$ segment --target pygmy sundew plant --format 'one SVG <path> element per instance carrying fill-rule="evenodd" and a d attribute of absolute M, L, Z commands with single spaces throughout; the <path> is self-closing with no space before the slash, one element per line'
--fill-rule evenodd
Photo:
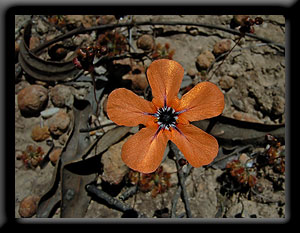
<path fill-rule="evenodd" d="M 271 143 L 269 145 L 268 143 L 266 150 L 265 155 L 269 165 L 272 165 L 275 171 L 276 171 L 283 174 L 285 171 L 285 146 L 281 145 L 281 142 L 277 140 L 274 136 L 270 135 L 266 135 L 266 139 Z"/>
<path fill-rule="evenodd" d="M 226 167 L 229 171 L 232 177 L 235 177 L 240 184 L 245 184 L 251 186 L 249 187 L 253 187 L 256 184 L 257 180 L 255 168 L 248 165 L 250 163 L 244 163 L 244 164 L 239 160 L 234 160 L 230 162 L 229 162 Z"/>
<path fill-rule="evenodd" d="M 117 124 L 127 126 L 135 126 L 142 124 L 146 126 L 128 140 L 122 147 L 122 158 L 126 165 L 132 169 L 144 173 L 150 173 L 156 170 L 161 163 L 168 140 L 173 141 L 181 151 L 189 163 L 196 168 L 211 163 L 216 156 L 219 148 L 217 140 L 213 137 L 190 123 L 190 122 L 214 117 L 222 113 L 224 106 L 224 95 L 215 84 L 208 82 L 203 82 L 198 84 L 179 99 L 177 95 L 179 91 L 184 72 L 183 67 L 176 61 L 165 59 L 161 59 L 152 62 L 147 71 L 147 76 L 152 90 L 153 100 L 150 102 L 138 96 L 131 91 L 124 88 L 120 88 L 111 92 L 108 98 L 107 111 L 109 118 Z"/>
<path fill-rule="evenodd" d="M 99 35 L 97 42 L 97 46 L 100 47 L 101 47 L 105 46 L 107 49 L 108 56 L 112 56 L 119 55 L 125 51 L 127 50 L 127 42 L 125 36 L 115 31 L 107 31 L 103 34 Z"/>
<path fill-rule="evenodd" d="M 173 56 L 175 52 L 175 50 L 170 50 L 170 45 L 169 43 L 165 43 L 165 44 L 163 47 L 159 42 L 155 47 L 153 54 L 152 53 L 152 58 L 155 59 L 168 59 L 172 60 Z"/>
<path fill-rule="evenodd" d="M 139 187 L 139 189 L 143 192 L 147 192 L 151 191 L 151 193 L 152 197 L 156 197 L 157 195 L 165 192 L 170 187 L 171 187 L 170 179 L 171 175 L 170 173 L 164 171 L 162 166 L 159 166 L 159 167 L 155 172 L 147 174 L 142 173 L 139 178 L 139 173 L 132 170 L 129 173 L 129 178 L 132 184 L 136 185 L 137 183 Z"/>
<path fill-rule="evenodd" d="M 107 48 L 104 46 L 90 46 L 86 48 L 81 48 L 77 50 L 77 55 L 73 60 L 74 65 L 79 69 L 82 69 L 91 73 L 94 71 L 94 58 L 97 57 L 99 58 L 100 57 L 107 54 Z"/>
<path fill-rule="evenodd" d="M 37 167 L 40 163 L 42 161 L 44 152 L 42 148 L 39 146 L 32 145 L 28 145 L 26 148 L 26 150 L 21 153 L 20 158 L 24 163 L 27 168 L 33 168 Z"/>
<path fill-rule="evenodd" d="M 244 37 L 245 33 L 254 33 L 254 25 L 260 25 L 263 23 L 263 19 L 261 17 L 257 17 L 254 19 L 251 18 L 247 15 L 235 15 L 232 20 L 230 24 L 230 27 L 233 28 L 237 28 Z"/>

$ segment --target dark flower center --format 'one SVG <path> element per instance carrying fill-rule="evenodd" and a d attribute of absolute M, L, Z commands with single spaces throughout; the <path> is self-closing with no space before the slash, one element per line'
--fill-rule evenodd
<path fill-rule="evenodd" d="M 173 108 L 165 106 L 161 108 L 154 114 L 157 120 L 157 124 L 159 124 L 161 128 L 169 130 L 170 127 L 174 127 L 174 129 L 176 125 L 176 121 L 178 118 L 177 114 L 178 115 Z"/>

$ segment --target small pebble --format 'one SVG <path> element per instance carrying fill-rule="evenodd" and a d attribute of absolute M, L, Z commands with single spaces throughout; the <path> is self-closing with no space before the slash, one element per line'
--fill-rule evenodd
<path fill-rule="evenodd" d="M 70 118 L 68 114 L 62 110 L 59 111 L 59 112 L 54 115 L 54 116 L 49 119 L 49 129 L 52 135 L 53 134 L 55 136 L 59 136 L 66 132 L 69 126 L 70 122 Z"/>
<path fill-rule="evenodd" d="M 46 106 L 48 99 L 48 90 L 44 87 L 40 85 L 30 85 L 21 90 L 18 94 L 17 98 L 18 102 L 18 106 L 21 112 L 23 113 L 30 114 L 34 114 L 38 113 L 43 110 Z"/>
<path fill-rule="evenodd" d="M 199 71 L 203 70 L 207 70 L 212 64 L 215 60 L 215 56 L 209 51 L 205 51 L 201 53 L 197 58 L 196 64 Z"/>
<path fill-rule="evenodd" d="M 57 113 L 60 109 L 56 107 L 52 107 L 54 108 L 50 108 L 45 110 L 41 112 L 40 113 L 42 117 L 47 119 L 48 118 L 52 116 Z"/>
<path fill-rule="evenodd" d="M 51 89 L 50 93 L 50 97 L 52 102 L 55 107 L 64 107 L 66 106 L 71 108 L 73 105 L 74 101 L 74 97 L 71 89 L 70 88 L 70 87 L 63 85 L 59 84 L 57 85 Z"/>
<path fill-rule="evenodd" d="M 250 158 L 246 153 L 242 153 L 239 158 L 239 161 L 243 164 L 245 164 Z"/>
<path fill-rule="evenodd" d="M 151 35 L 147 35 L 145 34 L 138 38 L 137 43 L 137 47 L 145 51 L 150 51 L 154 49 L 155 45 L 153 37 Z"/>
<path fill-rule="evenodd" d="M 231 40 L 228 39 L 224 39 L 220 41 L 215 44 L 213 49 L 213 53 L 216 55 L 220 55 L 224 53 L 229 51 L 231 48 Z"/>
<path fill-rule="evenodd" d="M 40 125 L 36 125 L 32 130 L 32 132 L 31 136 L 33 140 L 38 142 L 43 141 L 49 137 L 50 135 L 49 129 L 48 126 L 45 126 L 41 127 Z"/>
<path fill-rule="evenodd" d="M 61 155 L 62 151 L 62 148 L 60 147 L 55 147 L 51 153 L 50 153 L 49 157 L 50 161 L 54 164 L 56 164 L 56 163 Z"/>
<path fill-rule="evenodd" d="M 37 207 L 38 202 L 40 198 L 37 196 L 30 195 L 30 196 L 25 197 L 20 203 L 19 209 L 19 213 L 21 217 L 25 218 L 29 218 L 33 216 L 36 213 Z"/>
<path fill-rule="evenodd" d="M 223 76 L 222 76 L 219 81 L 219 84 L 222 89 L 227 91 L 228 90 L 232 88 L 234 86 L 235 80 L 231 77 L 227 75 Z"/>

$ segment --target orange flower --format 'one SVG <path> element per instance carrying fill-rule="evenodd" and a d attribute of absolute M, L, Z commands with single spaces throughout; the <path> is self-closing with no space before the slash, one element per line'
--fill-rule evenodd
<path fill-rule="evenodd" d="M 202 130 L 190 124 L 190 121 L 196 121 L 214 117 L 222 113 L 224 106 L 224 96 L 217 86 L 209 82 L 203 82 L 198 84 L 179 99 L 177 95 L 179 91 L 184 73 L 183 67 L 175 61 L 166 59 L 161 59 L 152 62 L 147 71 L 147 76 L 152 90 L 153 100 L 150 102 L 138 96 L 132 92 L 124 88 L 120 88 L 111 92 L 108 98 L 107 111 L 109 118 L 117 124 L 127 126 L 135 126 L 142 124 L 146 126 L 128 140 L 122 147 L 122 158 L 126 165 L 134 170 L 144 173 L 150 173 L 156 170 L 161 163 L 168 140 L 174 142 L 181 151 L 189 163 L 194 167 L 199 167 L 211 163 L 218 153 L 218 143 L 216 139 Z"/>

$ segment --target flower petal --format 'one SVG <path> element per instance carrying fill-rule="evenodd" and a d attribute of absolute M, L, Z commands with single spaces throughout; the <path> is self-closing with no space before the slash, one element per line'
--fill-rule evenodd
<path fill-rule="evenodd" d="M 155 171 L 161 163 L 168 139 L 168 137 L 161 131 L 157 133 L 157 129 L 151 127 L 151 128 L 146 127 L 142 129 L 137 133 L 130 138 L 125 143 L 122 148 L 122 158 L 125 164 L 132 169 L 144 173 L 150 173 Z"/>
<path fill-rule="evenodd" d="M 152 94 L 154 98 L 152 102 L 158 107 L 163 107 L 165 99 L 168 106 L 171 106 L 171 102 L 175 96 L 177 97 L 181 84 L 184 73 L 183 67 L 177 62 L 172 60 L 165 59 L 161 59 L 153 62 L 151 64 L 148 68 L 147 73 L 148 80 L 152 90 Z"/>
<path fill-rule="evenodd" d="M 224 108 L 224 96 L 220 89 L 214 84 L 209 82 L 201 82 L 194 87 L 181 98 L 179 105 L 176 111 L 186 111 L 179 115 L 179 118 L 184 118 L 189 121 L 196 121 L 205 119 L 217 116 L 221 114 Z"/>
<path fill-rule="evenodd" d="M 193 167 L 198 167 L 209 164 L 212 162 L 217 155 L 219 147 L 216 139 L 202 130 L 190 124 L 186 125 L 177 124 L 178 132 L 176 129 L 172 129 L 171 134 L 172 134 L 170 140 L 174 142 L 187 160 Z"/>
<path fill-rule="evenodd" d="M 156 109 L 154 105 L 150 102 L 138 96 L 131 91 L 124 88 L 120 88 L 111 92 L 108 98 L 107 107 L 107 113 L 110 119 L 114 122 L 119 125 L 130 126 L 135 126 L 139 124 L 143 124 L 146 125 L 148 121 L 153 121 L 154 117 L 149 115 L 145 115 L 145 113 L 155 113 Z"/>

